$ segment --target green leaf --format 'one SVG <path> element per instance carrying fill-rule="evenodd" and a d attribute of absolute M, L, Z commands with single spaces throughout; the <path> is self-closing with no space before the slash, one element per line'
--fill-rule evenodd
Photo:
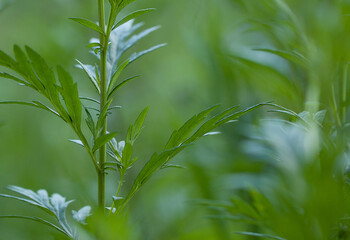
<path fill-rule="evenodd" d="M 33 103 L 34 103 L 40 108 L 48 111 L 59 117 L 61 117 L 61 115 L 57 112 L 51 108 L 42 103 L 37 101 L 33 101 Z"/>
<path fill-rule="evenodd" d="M 4 66 L 12 69 L 16 69 L 16 61 L 4 52 L 0 50 L 0 66 Z"/>
<path fill-rule="evenodd" d="M 133 152 L 133 145 L 132 147 L 131 143 L 127 142 L 124 147 L 122 153 L 122 162 L 123 166 L 129 166 L 129 163 L 131 159 Z"/>
<path fill-rule="evenodd" d="M 256 51 L 267 52 L 276 55 L 289 61 L 293 62 L 302 66 L 306 66 L 308 62 L 306 58 L 300 54 L 296 52 L 291 52 L 278 50 L 264 49 L 253 49 Z"/>
<path fill-rule="evenodd" d="M 32 64 L 34 70 L 40 81 L 46 86 L 50 84 L 54 85 L 56 82 L 55 77 L 53 72 L 48 66 L 45 60 L 36 52 L 32 49 L 30 47 L 26 46 L 25 48 L 28 56 Z"/>
<path fill-rule="evenodd" d="M 165 165 L 175 156 L 184 149 L 191 145 L 183 145 L 181 146 L 161 152 L 159 155 L 156 153 L 154 153 L 151 158 L 145 165 L 141 170 L 137 177 L 136 178 L 132 187 L 128 195 L 124 201 L 128 201 L 138 190 L 144 184 L 149 180 L 151 176 Z"/>
<path fill-rule="evenodd" d="M 31 84 L 14 76 L 10 74 L 4 72 L 0 72 L 0 77 L 7 78 L 7 79 L 11 79 L 17 82 L 21 85 L 23 85 L 31 87 L 35 89 Z"/>
<path fill-rule="evenodd" d="M 111 103 L 112 103 L 112 99 L 108 101 L 105 105 L 102 110 L 99 114 L 99 117 L 96 125 L 96 129 L 98 132 L 99 134 L 99 132 L 103 126 L 104 121 L 107 115 L 108 110 Z"/>
<path fill-rule="evenodd" d="M 68 18 L 87 27 L 95 31 L 104 35 L 105 34 L 103 29 L 95 23 L 89 20 L 81 18 Z"/>
<path fill-rule="evenodd" d="M 149 9 L 143 9 L 135 11 L 129 14 L 122 19 L 113 26 L 112 30 L 113 30 L 124 23 L 129 21 L 130 20 L 131 20 L 143 14 L 156 10 L 157 9 L 151 8 L 147 8 Z"/>
<path fill-rule="evenodd" d="M 84 108 L 87 115 L 86 122 L 87 125 L 89 129 L 93 136 L 93 140 L 95 140 L 97 135 L 96 129 L 95 127 L 95 123 L 88 109 L 86 108 Z"/>
<path fill-rule="evenodd" d="M 54 224 L 43 219 L 35 217 L 24 216 L 18 215 L 0 215 L 0 220 L 1 218 L 8 219 L 14 218 L 17 219 L 24 219 L 33 221 L 41 223 L 51 227 L 66 235 L 70 238 L 73 239 L 73 236 L 72 236 L 68 234 L 62 229 Z"/>
<path fill-rule="evenodd" d="M 101 44 L 97 42 L 92 42 L 94 43 L 91 43 L 85 47 L 89 48 L 100 48 L 103 46 Z"/>
<path fill-rule="evenodd" d="M 108 98 L 111 98 L 114 93 L 120 88 L 129 82 L 141 76 L 139 75 L 137 76 L 131 77 L 127 79 L 120 83 L 112 89 L 108 95 Z"/>
<path fill-rule="evenodd" d="M 269 103 L 260 103 L 262 104 L 257 104 L 255 105 L 238 112 L 231 114 L 228 116 L 223 118 L 219 121 L 215 123 L 215 127 L 217 127 L 229 122 L 230 122 L 238 118 L 243 115 L 261 107 L 268 104 Z"/>
<path fill-rule="evenodd" d="M 165 165 L 161 167 L 161 169 L 172 168 L 186 169 L 186 167 L 179 165 L 169 164 L 165 164 Z"/>
<path fill-rule="evenodd" d="M 92 152 L 95 152 L 104 145 L 106 144 L 114 138 L 118 133 L 116 132 L 112 133 L 109 133 L 101 136 L 97 138 L 94 144 L 94 146 L 92 150 Z"/>
<path fill-rule="evenodd" d="M 129 63 L 129 60 L 128 60 L 123 63 L 123 64 L 119 66 L 117 70 L 113 75 L 108 85 L 108 91 L 106 92 L 110 92 L 112 88 L 113 88 L 115 84 L 117 81 L 117 80 L 121 73 L 124 69 Z M 111 95 L 110 93 L 108 94 Z"/>
<path fill-rule="evenodd" d="M 73 83 L 73 80 L 70 74 L 63 69 L 62 67 L 58 66 L 57 69 L 58 75 L 61 85 L 60 91 L 65 103 L 69 113 L 76 127 L 80 127 L 81 121 L 81 111 L 82 109 L 78 91 L 76 83 Z"/>
<path fill-rule="evenodd" d="M 128 5 L 136 1 L 137 0 L 119 0 L 115 1 L 118 2 L 118 9 L 119 11 L 126 7 Z"/>
<path fill-rule="evenodd" d="M 147 114 L 149 107 L 146 107 L 139 115 L 135 122 L 131 127 L 130 125 L 127 135 L 127 142 L 129 142 L 132 144 L 134 143 L 137 138 L 138 138 L 142 131 L 143 124 Z"/>
<path fill-rule="evenodd" d="M 160 44 L 152 47 L 148 49 L 137 53 L 133 53 L 130 57 L 129 60 L 129 64 L 141 57 L 153 51 L 162 47 L 166 46 L 167 44 L 163 43 L 165 44 Z"/>
<path fill-rule="evenodd" d="M 191 133 L 208 115 L 220 105 L 215 105 L 205 110 L 194 116 L 190 119 L 181 127 L 173 132 L 165 147 L 165 149 L 170 149 L 174 147 L 178 146 L 185 140 L 186 140 Z"/>
<path fill-rule="evenodd" d="M 20 47 L 16 45 L 15 44 L 13 49 L 17 62 L 15 70 L 19 73 L 29 82 L 41 93 L 44 94 L 45 92 L 45 88 L 43 84 L 38 78 L 33 71 L 33 68 L 29 61 L 27 57 Z"/>

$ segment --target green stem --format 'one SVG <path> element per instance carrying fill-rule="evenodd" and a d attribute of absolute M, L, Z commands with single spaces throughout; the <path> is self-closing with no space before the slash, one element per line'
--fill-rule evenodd
<path fill-rule="evenodd" d="M 100 42 L 102 46 L 100 53 L 100 110 L 101 112 L 106 103 L 106 99 L 107 71 L 107 59 L 108 37 L 104 34 L 100 34 Z M 106 161 L 106 145 L 100 148 L 99 164 L 98 162 L 100 168 L 98 174 L 98 207 L 103 211 L 105 207 L 105 172 L 103 166 Z M 99 24 L 100 27 L 105 31 L 105 17 L 104 0 L 98 0 Z M 105 135 L 107 130 L 107 118 L 103 119 L 103 124 L 102 128 L 101 135 Z"/>

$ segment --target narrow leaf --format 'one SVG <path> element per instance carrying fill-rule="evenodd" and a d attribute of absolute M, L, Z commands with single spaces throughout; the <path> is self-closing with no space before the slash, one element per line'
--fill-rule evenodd
<path fill-rule="evenodd" d="M 136 53 L 132 54 L 129 59 L 129 64 L 136 60 L 142 56 L 155 50 L 167 45 L 167 44 L 163 43 L 165 44 L 160 44 L 152 47 L 146 50 Z"/>
<path fill-rule="evenodd" d="M 137 76 L 135 76 L 127 79 L 120 83 L 112 89 L 108 95 L 108 98 L 111 98 L 114 93 L 120 88 L 129 82 L 141 76 L 139 75 Z"/>
<path fill-rule="evenodd" d="M 81 18 L 68 18 L 87 27 L 104 35 L 105 34 L 102 28 L 95 23 L 89 20 Z"/>
<path fill-rule="evenodd" d="M 143 14 L 156 10 L 157 9 L 151 8 L 147 8 L 149 9 L 143 9 L 135 11 L 131 13 L 126 16 L 113 26 L 112 30 L 113 30 L 117 27 L 128 21 L 133 19 Z"/>
<path fill-rule="evenodd" d="M 92 150 L 94 152 L 95 152 L 104 145 L 113 139 L 118 133 L 116 132 L 112 133 L 109 133 L 101 136 L 96 139 L 94 146 Z"/>

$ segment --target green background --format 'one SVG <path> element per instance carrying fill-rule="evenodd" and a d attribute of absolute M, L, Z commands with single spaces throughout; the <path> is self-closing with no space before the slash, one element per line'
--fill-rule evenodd
<path fill-rule="evenodd" d="M 126 86 L 116 97 L 115 104 L 122 106 L 109 119 L 109 129 L 120 133 L 116 138 L 125 136 L 128 126 L 146 106 L 150 106 L 143 133 L 136 145 L 136 153 L 140 158 L 127 177 L 125 186 L 130 186 L 132 180 L 153 152 L 161 150 L 171 132 L 194 114 L 203 109 L 218 103 L 224 108 L 236 105 L 247 107 L 253 104 L 270 100 L 298 112 L 302 111 L 314 78 L 319 80 L 316 84 L 320 90 L 320 103 L 328 107 L 329 77 L 335 73 L 329 70 L 335 64 L 332 60 L 349 53 L 347 23 L 338 17 L 350 7 L 348 1 L 287 1 L 295 11 L 307 36 L 317 49 L 322 49 L 322 54 L 312 56 L 320 61 L 310 70 L 301 69 L 274 55 L 252 50 L 257 48 L 292 49 L 305 50 L 301 36 L 290 30 L 282 13 L 276 10 L 274 1 L 202 0 L 140 0 L 125 9 L 122 15 L 137 9 L 153 7 L 158 10 L 136 19 L 145 23 L 146 27 L 161 25 L 160 29 L 143 39 L 131 52 L 165 42 L 167 46 L 141 58 L 123 73 L 124 78 L 138 74 L 143 76 Z M 198 199 L 228 200 L 235 190 L 246 183 L 243 176 L 261 172 L 265 165 L 245 153 L 253 150 L 245 146 L 252 124 L 259 120 L 275 116 L 263 109 L 244 116 L 238 123 L 229 124 L 219 129 L 223 134 L 204 138 L 176 158 L 173 163 L 184 165 L 186 169 L 167 169 L 160 172 L 137 194 L 109 234 L 117 234 L 116 239 L 169 240 L 224 239 L 241 239 L 232 233 L 239 225 L 210 219 L 213 209 L 198 204 Z M 3 193 L 7 185 L 17 185 L 35 190 L 43 188 L 52 193 L 57 192 L 69 199 L 76 199 L 71 208 L 77 209 L 85 205 L 95 206 L 97 189 L 96 174 L 85 151 L 67 140 L 75 138 L 74 134 L 64 122 L 44 112 L 20 106 L 0 106 L 0 188 Z M 97 1 L 87 0 L 18 0 L 0 13 L 0 49 L 12 54 L 13 44 L 28 45 L 40 53 L 51 66 L 62 65 L 71 71 L 83 96 L 94 96 L 93 88 L 82 71 L 74 67 L 76 59 L 92 64 L 95 60 L 86 47 L 91 37 L 96 37 L 90 30 L 70 21 L 68 17 L 82 17 L 97 21 Z M 0 239 L 53 239 L 50 230 L 35 223 L 13 220 L 0 220 Z M 41 99 L 30 91 L 7 80 L 0 78 L 0 100 L 28 100 Z M 0 214 L 38 215 L 38 210 L 7 199 L 0 199 Z M 107 196 L 113 196 L 118 179 L 112 172 L 108 177 Z M 240 57 L 251 61 L 241 61 Z M 254 21 L 262 24 L 253 25 Z"/>

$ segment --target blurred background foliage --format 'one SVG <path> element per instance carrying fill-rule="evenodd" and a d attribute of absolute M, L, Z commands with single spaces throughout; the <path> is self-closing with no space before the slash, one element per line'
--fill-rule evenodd
<path fill-rule="evenodd" d="M 97 215 L 90 220 L 97 230 L 104 233 L 103 239 L 140 239 L 144 240 L 169 239 L 192 240 L 257 239 L 257 236 L 235 235 L 235 231 L 255 231 L 282 236 L 287 239 L 348 239 L 350 234 L 346 216 L 349 200 L 342 180 L 336 180 L 334 172 L 342 174 L 346 168 L 348 144 L 348 61 L 350 53 L 350 0 L 184 0 L 139 0 L 124 10 L 123 14 L 141 8 L 156 7 L 157 11 L 139 18 L 148 26 L 161 25 L 161 29 L 144 39 L 139 45 L 140 49 L 165 41 L 167 46 L 141 59 L 126 71 L 125 75 L 141 74 L 142 78 L 126 86 L 116 98 L 116 104 L 123 106 L 110 118 L 109 127 L 125 136 L 128 125 L 146 105 L 151 106 L 143 134 L 136 145 L 136 151 L 140 159 L 137 167 L 141 167 L 153 151 L 160 150 L 172 131 L 196 112 L 217 103 L 227 107 L 238 104 L 245 107 L 263 101 L 271 100 L 298 113 L 305 111 L 301 116 L 310 120 L 294 125 L 266 120 L 273 118 L 292 120 L 286 115 L 268 113 L 266 108 L 249 114 L 236 123 L 221 128 L 222 135 L 207 137 L 175 159 L 176 163 L 183 165 L 187 169 L 167 169 L 153 178 L 135 198 L 119 219 L 103 222 Z M 74 208 L 89 204 L 96 205 L 96 190 L 95 173 L 84 151 L 67 140 L 75 136 L 61 120 L 43 112 L 19 106 L 1 106 L 0 111 L 0 190 L 9 184 L 34 189 L 46 188 L 50 193 L 57 192 L 70 199 L 75 199 Z M 2 50 L 11 53 L 13 44 L 28 45 L 36 50 L 53 66 L 60 64 L 68 68 L 78 83 L 82 94 L 91 95 L 93 91 L 84 74 L 74 67 L 76 58 L 93 64 L 94 59 L 85 47 L 91 37 L 95 37 L 89 30 L 69 21 L 68 17 L 82 17 L 97 20 L 95 0 L 18 0 L 0 12 L 0 45 Z M 9 220 L 0 222 L 0 239 L 53 239 L 49 230 L 35 223 Z M 1 79 L 0 100 L 32 100 L 37 96 L 5 79 Z M 31 215 L 37 214 L 37 210 L 0 198 L 0 214 L 17 213 Z M 245 217 L 254 218 L 246 212 L 250 201 L 268 209 L 262 214 L 257 206 L 252 207 L 267 226 L 225 220 Z M 118 181 L 117 177 L 111 174 L 107 177 L 110 183 Z M 317 114 L 321 110 L 326 110 L 325 118 L 320 119 Z M 136 169 L 127 178 L 127 184 L 135 177 Z M 108 188 L 107 192 L 112 196 L 116 189 Z M 342 216 L 344 220 L 335 223 Z"/>

